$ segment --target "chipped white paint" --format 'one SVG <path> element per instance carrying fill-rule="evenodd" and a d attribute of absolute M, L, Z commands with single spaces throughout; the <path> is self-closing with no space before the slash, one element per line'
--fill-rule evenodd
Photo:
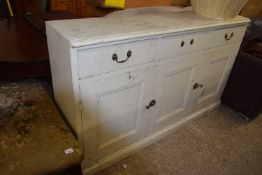
<path fill-rule="evenodd" d="M 131 11 L 132 16 L 125 14 L 128 12 L 121 12 L 102 18 L 68 20 L 47 22 L 47 34 L 55 96 L 56 100 L 66 117 L 77 134 L 84 147 L 83 171 L 87 174 L 95 172 L 161 138 L 175 129 L 182 124 L 219 105 L 221 95 L 235 58 L 249 20 L 241 17 L 226 21 L 210 19 L 195 15 L 191 11 L 173 12 L 170 8 L 166 10 L 147 10 L 141 13 L 141 9 L 136 12 Z M 117 54 L 117 61 L 124 63 L 118 63 L 112 59 L 113 54 Z M 128 57 L 128 51 L 132 52 Z"/>

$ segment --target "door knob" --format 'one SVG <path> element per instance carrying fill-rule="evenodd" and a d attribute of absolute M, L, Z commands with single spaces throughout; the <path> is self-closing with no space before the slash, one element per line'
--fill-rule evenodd
<path fill-rule="evenodd" d="M 205 86 L 201 85 L 203 84 L 195 83 L 193 87 L 194 90 L 198 88 L 203 88 Z"/>
<path fill-rule="evenodd" d="M 194 43 L 194 39 L 191 39 L 190 44 L 191 45 L 195 44 Z"/>
<path fill-rule="evenodd" d="M 184 47 L 185 43 L 185 41 L 182 41 L 181 43 L 181 47 Z"/>
<path fill-rule="evenodd" d="M 156 101 L 154 100 L 152 100 L 149 104 L 149 105 L 145 107 L 148 109 L 156 105 Z"/>

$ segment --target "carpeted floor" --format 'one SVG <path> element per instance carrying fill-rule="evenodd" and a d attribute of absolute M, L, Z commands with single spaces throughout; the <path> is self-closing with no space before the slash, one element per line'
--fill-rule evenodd
<path fill-rule="evenodd" d="M 239 117 L 236 113 L 223 106 L 212 112 L 208 113 L 204 116 L 190 123 L 179 129 L 174 133 L 129 157 L 102 171 L 95 175 L 262 175 L 262 115 L 253 121 L 249 122 L 246 122 Z"/>
<path fill-rule="evenodd" d="M 0 83 L 0 175 L 24 175 L 47 174 L 59 174 L 70 169 L 78 171 L 78 166 L 81 162 L 82 154 L 81 148 L 79 144 L 59 112 L 46 90 L 44 85 L 38 81 L 27 81 L 29 82 L 6 83 Z M 70 150 L 69 153 L 65 153 L 65 150 Z"/>

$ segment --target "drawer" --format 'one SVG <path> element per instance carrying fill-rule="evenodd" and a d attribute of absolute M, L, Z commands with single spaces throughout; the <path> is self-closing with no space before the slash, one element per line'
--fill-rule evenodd
<path fill-rule="evenodd" d="M 181 35 L 174 36 L 170 36 L 162 37 L 157 44 L 157 58 L 158 60 L 169 59 L 174 58 L 180 55 L 187 54 L 193 52 L 220 46 L 228 44 L 235 42 L 241 42 L 242 39 L 244 35 L 246 28 L 246 26 L 239 26 L 241 27 L 237 27 L 222 29 L 213 30 L 204 32 L 193 33 Z"/>
<path fill-rule="evenodd" d="M 188 53 L 203 49 L 208 48 L 209 40 L 208 33 L 206 32 L 204 33 L 194 33 L 182 35 L 162 37 L 157 44 L 157 56 L 158 60 L 175 58 L 177 56 Z"/>
<path fill-rule="evenodd" d="M 133 42 L 124 43 L 113 45 L 96 48 L 92 48 L 84 50 L 78 50 L 78 62 L 79 78 L 81 79 L 86 77 L 91 76 L 97 75 L 123 69 L 134 66 L 138 66 L 138 65 L 150 63 L 155 61 L 156 43 L 155 39 L 150 40 L 136 41 Z"/>
<path fill-rule="evenodd" d="M 210 34 L 210 46 L 208 47 L 214 47 L 228 44 L 239 41 L 240 42 L 241 42 L 246 30 L 246 26 L 239 26 L 241 27 L 236 27 L 223 29 L 211 31 Z"/>

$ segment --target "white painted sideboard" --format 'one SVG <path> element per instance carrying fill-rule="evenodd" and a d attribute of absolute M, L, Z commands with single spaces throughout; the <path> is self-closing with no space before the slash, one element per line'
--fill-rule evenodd
<path fill-rule="evenodd" d="M 47 22 L 47 34 L 55 98 L 58 104 L 78 136 L 79 141 L 83 144 L 84 153 L 83 170 L 85 174 L 93 173 L 111 164 L 137 150 L 161 138 L 175 129 L 180 125 L 214 108 L 220 104 L 221 95 L 234 61 L 249 20 L 239 16 L 231 20 L 215 20 L 195 15 L 191 11 L 151 13 L 147 11 L 146 13 L 140 13 L 130 16 L 97 18 L 54 21 Z"/>

